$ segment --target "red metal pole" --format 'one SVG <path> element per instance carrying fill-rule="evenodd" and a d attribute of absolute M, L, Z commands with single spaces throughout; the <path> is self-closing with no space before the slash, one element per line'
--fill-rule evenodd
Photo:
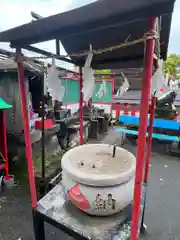
<path fill-rule="evenodd" d="M 80 113 L 80 143 L 81 145 L 84 144 L 83 133 L 83 92 L 82 94 L 83 83 L 82 68 L 81 66 L 79 69 L 80 78 L 79 81 L 79 89 L 80 99 L 79 103 Z"/>
<path fill-rule="evenodd" d="M 116 117 L 119 121 L 120 113 L 120 103 L 116 103 Z"/>
<path fill-rule="evenodd" d="M 129 115 L 128 108 L 128 104 L 126 102 L 124 105 L 124 115 Z"/>
<path fill-rule="evenodd" d="M 115 79 L 113 79 L 112 82 L 112 101 L 111 108 L 110 112 L 112 112 L 113 108 L 113 104 L 115 103 L 115 95 L 114 97 L 115 91 Z"/>
<path fill-rule="evenodd" d="M 149 130 L 148 133 L 149 133 L 148 137 L 147 150 L 145 164 L 144 181 L 143 180 L 144 192 L 144 200 L 142 213 L 141 224 L 140 231 L 144 231 L 144 219 L 146 204 L 147 190 L 148 182 L 149 168 L 151 156 L 152 142 L 153 127 L 153 123 L 155 116 L 156 98 L 157 97 L 153 96 L 151 101 L 150 118 Z"/>
<path fill-rule="evenodd" d="M 3 153 L 5 160 L 5 165 L 6 175 L 5 177 L 7 181 L 9 178 L 9 171 L 8 156 L 7 144 L 7 140 L 6 125 L 6 116 L 5 111 L 2 110 L 2 114 L 3 128 L 3 146 L 4 144 L 3 149 Z"/>
<path fill-rule="evenodd" d="M 149 171 L 149 167 L 151 155 L 152 143 L 153 126 L 153 123 L 155 116 L 156 99 L 156 98 L 154 95 L 152 98 L 151 104 L 150 117 L 149 131 L 147 147 L 147 151 L 145 163 L 145 168 L 144 179 L 144 183 L 147 184 L 148 180 Z"/>
<path fill-rule="evenodd" d="M 131 116 L 135 116 L 136 114 L 136 106 L 132 106 Z"/>
<path fill-rule="evenodd" d="M 22 114 L 24 125 L 24 133 L 26 148 L 26 156 L 28 164 L 29 181 L 30 187 L 31 198 L 32 204 L 32 208 L 36 208 L 37 202 L 36 190 L 35 186 L 34 171 L 33 160 L 32 155 L 31 140 L 29 128 L 29 118 L 28 116 L 27 105 L 26 90 L 24 80 L 24 75 L 23 66 L 21 60 L 21 50 L 17 50 L 16 48 L 17 58 L 17 60 L 18 76 L 20 92 L 21 100 Z"/>
<path fill-rule="evenodd" d="M 66 104 L 66 108 L 67 110 L 68 97 L 68 81 L 67 83 L 68 79 L 67 78 L 65 79 L 66 83 L 65 81 L 66 87 L 66 101 L 65 106 Z"/>
<path fill-rule="evenodd" d="M 152 71 L 153 61 L 154 47 L 155 43 L 154 39 L 147 39 L 146 44 L 144 63 L 144 70 L 142 80 L 141 106 L 140 107 L 140 124 L 139 129 L 138 142 L 136 158 L 136 172 L 134 188 L 134 197 L 132 215 L 131 238 L 131 240 L 136 240 L 138 239 L 139 231 L 139 222 L 140 210 L 142 187 L 143 174 L 144 164 L 144 160 L 146 144 L 146 136 L 147 128 L 148 116 L 149 94 L 151 86 Z M 149 20 L 149 31 L 155 30 L 156 17 L 151 17 Z"/>

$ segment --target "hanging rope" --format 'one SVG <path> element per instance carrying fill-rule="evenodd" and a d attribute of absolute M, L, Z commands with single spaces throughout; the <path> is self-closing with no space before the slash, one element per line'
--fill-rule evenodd
<path fill-rule="evenodd" d="M 120 43 L 116 45 L 101 49 L 93 50 L 92 51 L 93 54 L 95 55 L 99 55 L 107 52 L 111 52 L 121 48 L 127 47 L 139 44 L 144 43 L 148 40 L 151 39 L 159 39 L 159 36 L 157 32 L 155 31 L 147 31 L 149 32 L 145 33 L 143 37 L 138 39 L 136 39 L 132 41 L 128 41 L 129 37 L 122 43 Z M 78 57 L 87 56 L 89 52 L 89 50 L 86 50 L 86 51 L 64 55 L 59 56 L 63 58 L 72 57 Z M 43 56 L 27 57 L 30 59 L 45 59 L 52 58 L 53 56 L 53 55 L 51 56 Z M 23 57 L 22 58 L 23 60 Z"/>
<path fill-rule="evenodd" d="M 132 41 L 128 41 L 130 37 L 130 34 L 124 42 L 113 46 L 101 49 L 93 50 L 92 51 L 94 55 L 99 55 L 107 52 L 111 52 L 122 48 L 131 46 L 143 43 L 146 44 L 146 41 L 151 39 L 155 39 L 156 40 L 157 48 L 160 52 L 159 35 L 157 31 L 147 31 L 149 32 L 145 33 L 143 37 Z M 39 59 L 45 59 L 56 58 L 56 57 L 53 53 L 52 56 L 41 56 L 27 57 L 22 54 L 20 57 L 21 62 L 22 61 L 26 61 L 27 63 L 31 63 L 31 61 Z M 72 57 L 78 57 L 87 56 L 89 52 L 89 50 L 84 51 L 79 53 L 75 53 L 59 56 L 63 58 Z M 8 58 L 10 59 L 14 59 L 12 60 L 17 61 L 17 56 L 12 56 Z"/>
<path fill-rule="evenodd" d="M 155 31 L 147 31 L 149 32 L 145 33 L 143 37 L 132 41 L 127 41 L 127 38 L 124 42 L 117 45 L 105 48 L 104 49 L 92 50 L 93 54 L 96 55 L 102 54 L 107 52 L 111 52 L 118 49 L 134 45 L 139 44 L 145 42 L 150 39 L 159 39 L 159 36 L 157 32 Z M 75 53 L 63 56 L 64 57 L 73 57 L 71 56 L 77 57 L 84 56 L 88 55 L 89 51 L 90 50 L 88 50 L 81 53 Z"/>

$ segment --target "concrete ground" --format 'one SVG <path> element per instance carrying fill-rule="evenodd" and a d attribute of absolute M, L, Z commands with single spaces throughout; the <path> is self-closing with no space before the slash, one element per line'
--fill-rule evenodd
<path fill-rule="evenodd" d="M 163 155 L 162 146 L 155 141 L 152 154 L 150 176 L 148 190 L 147 206 L 145 214 L 145 222 L 148 227 L 148 233 L 140 239 L 145 240 L 180 240 L 180 159 Z M 34 240 L 32 223 L 30 199 L 27 186 L 16 186 L 6 190 L 0 197 L 0 240 Z M 47 240 L 68 240 L 72 239 L 63 234 L 50 226 L 46 225 Z M 111 137 L 111 131 L 104 140 L 104 142 L 114 143 L 118 143 L 118 135 Z M 129 143 L 123 146 L 135 154 L 136 151 L 136 147 Z"/>
<path fill-rule="evenodd" d="M 149 183 L 147 195 L 147 206 L 145 214 L 145 223 L 148 228 L 148 233 L 140 239 L 149 240 L 180 240 L 180 193 L 179 189 L 180 179 L 180 159 L 166 156 L 160 154 L 154 151 L 152 154 L 150 175 L 149 179 Z"/>

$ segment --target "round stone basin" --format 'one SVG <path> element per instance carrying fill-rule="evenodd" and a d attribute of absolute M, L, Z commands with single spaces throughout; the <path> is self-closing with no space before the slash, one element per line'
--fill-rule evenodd
<path fill-rule="evenodd" d="M 102 144 L 87 144 L 85 145 L 79 146 L 70 150 L 63 156 L 62 161 L 63 176 L 62 181 L 68 199 L 78 208 L 90 214 L 99 216 L 112 214 L 120 211 L 132 201 L 133 195 L 134 177 L 136 164 L 135 157 L 133 154 L 122 148 L 116 147 L 114 157 L 113 154 L 113 146 Z"/>

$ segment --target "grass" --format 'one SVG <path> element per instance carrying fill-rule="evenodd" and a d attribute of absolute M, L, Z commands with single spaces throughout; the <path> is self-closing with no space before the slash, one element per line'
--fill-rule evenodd
<path fill-rule="evenodd" d="M 25 148 L 21 148 L 18 150 L 18 154 L 13 160 L 12 171 L 11 171 L 18 183 L 18 184 L 27 186 L 28 182 L 28 170 L 26 157 L 25 152 Z M 47 171 L 48 167 L 55 162 L 60 161 L 62 157 L 63 153 L 59 151 L 60 152 L 53 153 L 55 152 L 48 152 L 46 148 L 45 151 L 45 166 Z M 41 156 L 41 151 L 39 151 L 39 155 L 34 157 L 34 166 L 35 178 L 40 177 L 41 173 L 41 161 L 42 163 Z M 53 170 L 56 171 L 56 169 Z"/>
<path fill-rule="evenodd" d="M 59 151 L 59 152 L 54 153 L 52 152 L 48 152 L 46 148 L 45 151 L 45 165 L 47 169 L 48 167 L 51 163 L 57 159 L 61 158 L 63 153 Z M 42 162 L 41 154 L 39 155 L 34 158 L 34 165 L 35 173 L 37 172 L 41 172 Z"/>

